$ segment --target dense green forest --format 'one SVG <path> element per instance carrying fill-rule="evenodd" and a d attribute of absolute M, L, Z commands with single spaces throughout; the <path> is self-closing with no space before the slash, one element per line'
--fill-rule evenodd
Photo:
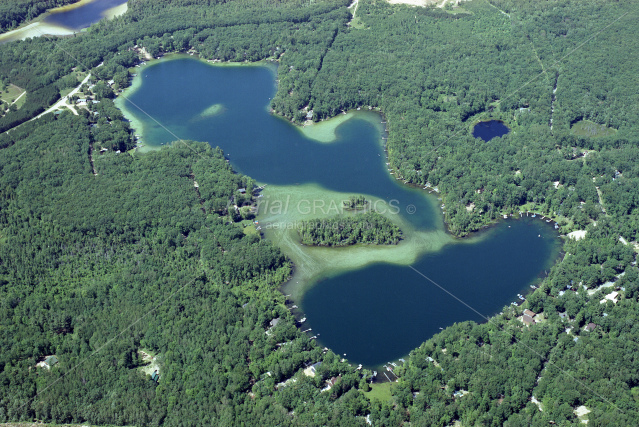
<path fill-rule="evenodd" d="M 402 233 L 400 228 L 387 218 L 376 212 L 369 212 L 350 216 L 342 216 L 323 219 L 305 220 L 300 225 L 299 232 L 302 244 L 317 246 L 347 246 L 360 243 L 384 245 L 400 243 Z"/>
<path fill-rule="evenodd" d="M 98 23 L 81 36 L 59 39 L 38 38 L 0 45 L 0 80 L 27 90 L 26 104 L 0 119 L 0 150 L 0 341 L 0 419 L 127 425 L 366 425 L 365 416 L 376 426 L 425 425 L 572 425 L 580 422 L 573 410 L 582 404 L 589 408 L 589 425 L 638 425 L 639 367 L 636 356 L 639 287 L 635 243 L 639 237 L 639 68 L 636 1 L 564 0 L 475 0 L 445 9 L 391 5 L 382 0 L 359 0 L 355 10 L 348 0 L 306 1 L 131 0 L 126 15 Z M 438 187 L 446 209 L 445 219 L 452 234 L 463 236 L 507 214 L 530 210 L 554 218 L 563 234 L 578 230 L 587 232 L 583 240 L 566 239 L 564 256 L 522 307 L 508 308 L 482 325 L 470 322 L 453 325 L 424 343 L 398 369 L 390 400 L 367 400 L 365 376 L 330 352 L 324 352 L 297 329 L 278 287 L 290 275 L 290 265 L 276 247 L 229 222 L 225 207 L 251 179 L 231 171 L 221 152 L 203 143 L 175 142 L 172 147 L 144 155 L 125 153 L 133 146 L 129 128 L 108 98 L 114 93 L 105 87 L 95 116 L 88 111 L 28 121 L 78 83 L 73 71 L 91 71 L 95 79 L 114 80 L 115 94 L 129 82 L 129 68 L 139 62 L 135 44 L 155 55 L 177 51 L 197 52 L 202 58 L 235 61 L 279 60 L 278 89 L 270 108 L 289 119 L 301 122 L 311 108 L 317 121 L 355 107 L 380 109 L 388 120 L 388 165 L 410 183 Z M 471 137 L 473 123 L 490 118 L 503 120 L 513 131 L 488 143 Z M 158 355 L 160 380 L 156 383 L 140 371 L 139 349 Z M 611 131 L 585 135 L 573 128 L 584 119 Z M 526 307 L 542 316 L 528 328 L 518 318 Z M 50 353 L 60 360 L 50 371 L 34 365 Z M 321 361 L 314 378 L 301 373 L 305 365 Z M 7 2 L 12 9 L 44 2 Z M 321 391 L 332 377 L 338 379 L 329 391 Z M 617 289 L 618 302 L 603 299 Z"/>
<path fill-rule="evenodd" d="M 301 421 L 313 416 L 313 407 L 303 408 L 291 389 L 273 396 L 274 385 L 289 378 L 306 363 L 324 361 L 315 378 L 302 378 L 294 387 L 315 398 L 315 405 L 333 408 L 322 415 L 328 420 L 353 419 L 366 405 L 352 387 L 358 387 L 361 375 L 332 355 L 321 351 L 298 330 L 277 288 L 290 274 L 289 264 L 275 247 L 256 236 L 246 236 L 239 227 L 226 221 L 225 212 L 206 214 L 203 205 L 224 206 L 250 179 L 232 172 L 221 152 L 204 143 L 180 142 L 158 152 L 137 156 L 111 151 L 101 154 L 90 151 L 95 139 L 87 118 L 66 113 L 54 120 L 50 115 L 11 134 L 12 143 L 0 151 L 0 223 L 2 227 L 1 263 L 2 303 L 2 355 L 0 361 L 0 416 L 3 421 L 14 419 L 103 424 L 182 424 L 237 425 L 239 420 L 273 426 L 287 420 L 287 412 L 295 409 Z M 161 356 L 159 385 L 136 369 L 142 362 L 137 351 L 142 349 Z M 60 362 L 49 370 L 33 367 L 43 356 L 55 354 Z M 342 379 L 331 393 L 320 394 L 318 386 L 334 375 Z M 281 321 L 266 334 L 269 322 L 276 317 Z"/>
<path fill-rule="evenodd" d="M 77 2 L 78 0 L 13 0 L 0 3 L 0 33 L 10 30 L 25 22 L 32 20 L 49 9 Z"/>

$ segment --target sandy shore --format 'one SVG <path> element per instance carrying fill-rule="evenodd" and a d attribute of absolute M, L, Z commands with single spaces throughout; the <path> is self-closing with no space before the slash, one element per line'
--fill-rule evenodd
<path fill-rule="evenodd" d="M 45 23 L 38 21 L 17 29 L 1 34 L 0 35 L 0 43 L 18 40 L 23 40 L 28 38 L 37 37 L 44 35 L 51 35 L 60 36 L 74 34 L 73 30 L 60 26 Z"/>

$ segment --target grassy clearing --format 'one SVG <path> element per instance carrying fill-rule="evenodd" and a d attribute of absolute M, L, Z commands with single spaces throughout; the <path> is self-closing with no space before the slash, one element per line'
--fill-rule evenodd
<path fill-rule="evenodd" d="M 137 369 L 147 375 L 151 375 L 157 370 L 159 370 L 158 362 L 154 353 L 145 349 L 138 349 L 138 357 L 142 365 L 137 368 Z"/>
<path fill-rule="evenodd" d="M 574 135 L 593 138 L 601 137 L 610 136 L 614 135 L 617 131 L 616 129 L 608 127 L 604 125 L 595 123 L 589 120 L 582 120 L 572 125 L 571 131 Z"/>
<path fill-rule="evenodd" d="M 21 95 L 25 90 L 13 84 L 9 84 L 4 91 L 0 91 L 0 97 L 4 102 L 11 103 Z M 21 98 L 25 98 L 24 96 Z"/>
<path fill-rule="evenodd" d="M 74 88 L 67 88 L 60 91 L 60 95 L 61 97 L 65 97 L 67 95 L 71 92 L 72 92 Z"/>
<path fill-rule="evenodd" d="M 368 28 L 364 23 L 359 17 L 355 17 L 351 20 L 350 25 L 351 27 L 357 29 L 366 29 Z"/>
<path fill-rule="evenodd" d="M 258 231 L 253 221 L 251 220 L 244 220 L 239 224 L 241 224 L 243 231 L 244 235 L 257 235 Z"/>
<path fill-rule="evenodd" d="M 376 399 L 381 401 L 386 402 L 393 399 L 391 392 L 392 383 L 388 382 L 384 383 L 377 383 L 371 384 L 371 390 L 368 392 L 364 392 L 364 395 L 370 400 Z"/>

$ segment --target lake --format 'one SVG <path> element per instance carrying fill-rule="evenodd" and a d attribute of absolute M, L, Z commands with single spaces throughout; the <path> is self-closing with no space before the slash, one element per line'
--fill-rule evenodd
<path fill-rule="evenodd" d="M 477 123 L 474 127 L 472 135 L 476 138 L 480 138 L 487 142 L 496 137 L 500 137 L 508 133 L 509 133 L 510 129 L 501 121 L 497 120 L 490 120 Z"/>
<path fill-rule="evenodd" d="M 94 0 L 92 1 L 82 1 L 76 4 L 52 10 L 51 13 L 41 21 L 45 23 L 78 31 L 91 25 L 99 21 L 107 16 L 109 10 L 127 3 L 122 0 Z"/>
<path fill-rule="evenodd" d="M 52 9 L 37 18 L 32 22 L 17 29 L 1 34 L 0 35 L 0 43 L 2 43 L 34 37 L 38 37 L 44 34 L 49 35 L 59 35 L 57 36 L 69 35 L 88 27 L 104 18 L 111 18 L 123 14 L 127 9 L 127 2 L 122 0 L 81 0 L 80 2 Z"/>
<path fill-rule="evenodd" d="M 306 318 L 301 329 L 312 328 L 311 335 L 319 334 L 318 343 L 346 356 L 351 362 L 373 368 L 403 356 L 444 327 L 465 320 L 483 321 L 482 316 L 494 315 L 528 289 L 552 264 L 558 255 L 560 241 L 545 221 L 528 219 L 506 220 L 470 238 L 457 239 L 446 233 L 437 197 L 424 190 L 405 186 L 388 172 L 382 138 L 383 128 L 379 114 L 372 112 L 351 113 L 302 129 L 268 112 L 269 101 L 275 94 L 276 67 L 269 65 L 212 65 L 190 57 L 174 56 L 142 67 L 130 88 L 116 102 L 141 136 L 145 148 L 161 146 L 179 138 L 206 141 L 223 149 L 235 169 L 267 185 L 262 194 L 258 219 L 267 238 L 273 241 L 295 263 L 295 275 L 282 289 L 300 308 L 295 315 Z M 363 194 L 405 233 L 401 244 L 381 247 L 364 245 L 342 248 L 301 247 L 295 226 L 298 220 L 334 216 L 332 208 L 352 194 Z M 474 308 L 475 312 L 418 274 L 413 267 Z"/>

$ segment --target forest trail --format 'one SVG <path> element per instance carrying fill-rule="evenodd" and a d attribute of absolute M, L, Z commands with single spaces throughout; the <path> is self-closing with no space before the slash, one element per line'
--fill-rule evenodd
<path fill-rule="evenodd" d="M 350 26 L 353 20 L 356 19 L 356 12 L 358 7 L 359 1 L 360 0 L 354 0 L 352 4 L 348 6 L 348 10 L 352 8 L 352 16 L 351 20 L 347 23 L 347 26 Z"/>
<path fill-rule="evenodd" d="M 510 15 L 499 8 L 491 3 L 489 2 L 491 1 L 486 0 L 487 3 L 491 6 L 496 9 L 509 18 L 510 18 Z"/>
<path fill-rule="evenodd" d="M 602 193 L 599 187 L 595 187 L 597 192 L 598 196 L 599 203 L 603 212 L 606 215 L 604 216 L 608 216 L 606 209 L 603 202 Z"/>
<path fill-rule="evenodd" d="M 97 176 L 98 174 L 95 167 L 94 163 L 94 159 L 93 155 L 94 151 L 94 146 L 93 139 L 91 136 L 89 144 L 89 159 L 92 170 L 94 176 Z"/>
<path fill-rule="evenodd" d="M 551 113 L 549 123 L 550 129 L 552 132 L 553 126 L 553 119 L 555 107 L 556 98 L 556 94 L 558 81 L 558 74 L 555 78 L 555 80 L 554 85 L 551 97 Z"/>

